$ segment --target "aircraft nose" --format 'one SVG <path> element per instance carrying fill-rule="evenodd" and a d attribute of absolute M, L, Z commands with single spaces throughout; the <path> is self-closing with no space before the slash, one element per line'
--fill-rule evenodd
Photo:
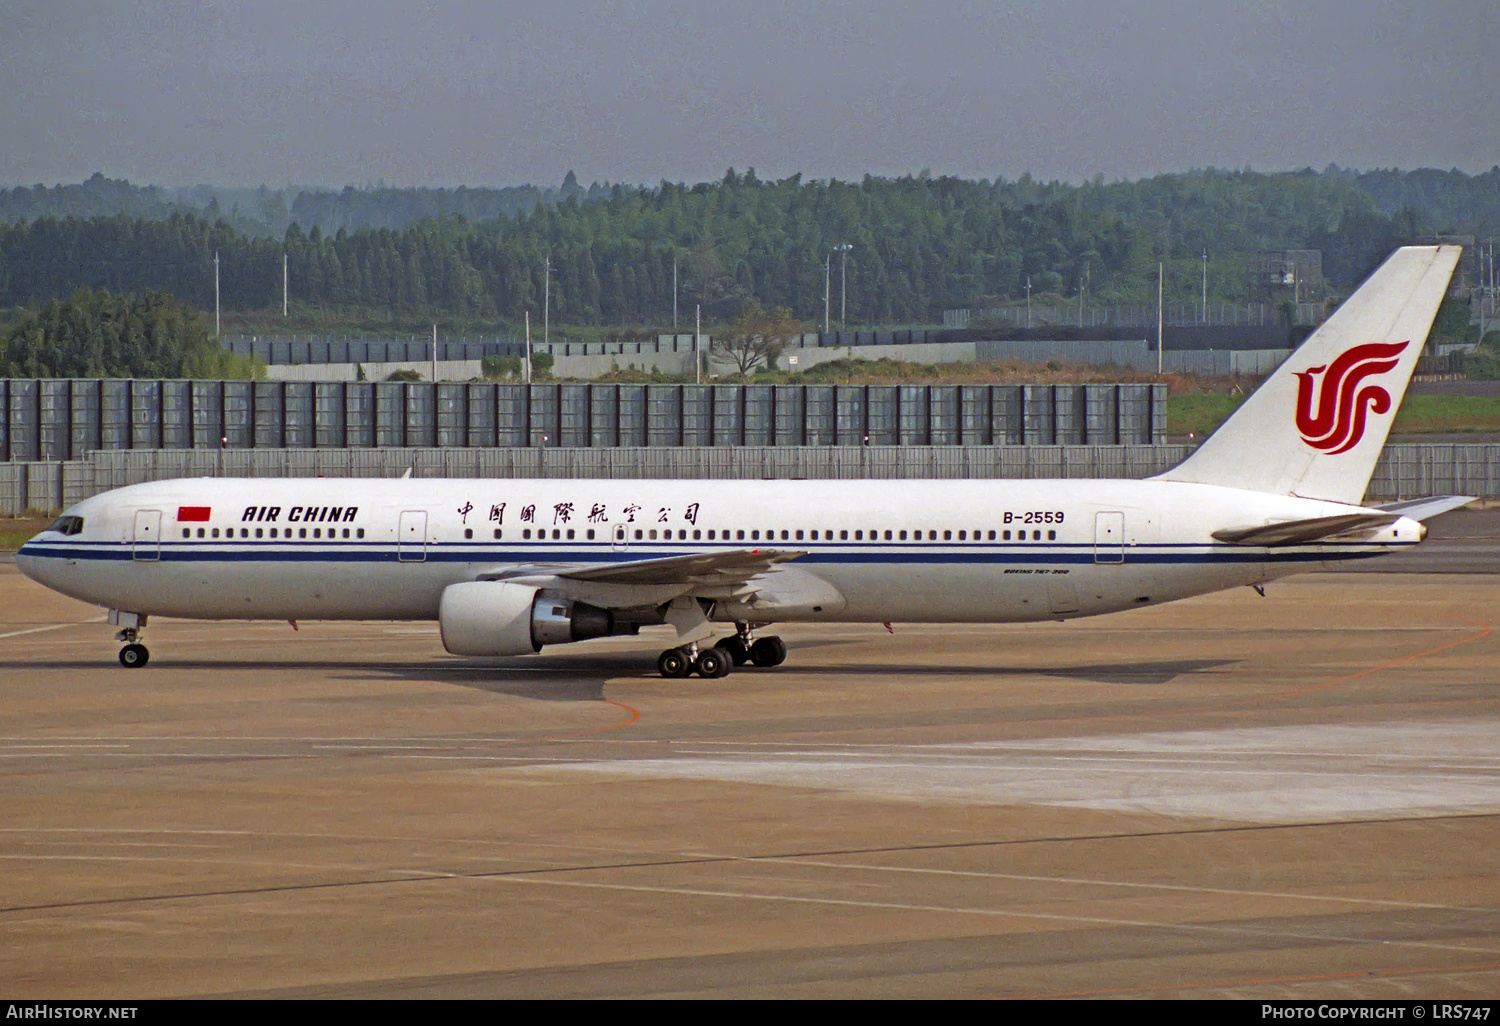
<path fill-rule="evenodd" d="M 16 557 L 17 568 L 27 577 L 40 583 L 47 583 L 40 574 L 45 561 L 38 556 L 37 543 L 42 536 L 38 534 L 23 544 L 17 552 Z"/>

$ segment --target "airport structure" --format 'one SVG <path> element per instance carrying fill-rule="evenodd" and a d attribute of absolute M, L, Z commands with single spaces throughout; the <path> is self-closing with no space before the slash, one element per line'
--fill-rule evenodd
<path fill-rule="evenodd" d="M 857 330 L 795 335 L 774 362 L 779 369 L 798 372 L 827 361 L 891 359 L 917 363 L 1004 362 L 1080 365 L 1223 376 L 1234 374 L 1265 375 L 1279 365 L 1307 330 L 1248 322 L 1228 325 L 1174 324 L 1163 327 L 1163 352 L 1157 354 L 1154 329 L 1125 325 L 1006 327 L 999 333 L 994 328 Z M 425 378 L 463 380 L 479 377 L 484 357 L 520 357 L 526 352 L 524 343 L 509 339 L 433 340 L 410 338 L 227 337 L 223 345 L 238 355 L 256 358 L 268 366 L 272 378 L 286 380 L 357 380 L 361 373 L 376 380 L 398 369 L 414 370 Z M 557 376 L 588 379 L 627 369 L 693 376 L 695 351 L 707 372 L 724 371 L 729 365 L 713 357 L 713 336 L 687 333 L 588 342 L 556 340 L 545 344 L 534 339 L 533 352 L 551 355 Z"/>
<path fill-rule="evenodd" d="M 80 379 L 0 379 L 0 402 L 7 413 L 0 425 L 0 459 L 19 461 L 78 459 L 93 451 L 263 449 L 571 447 L 575 448 L 733 446 L 1111 445 L 1152 443 L 1164 434 L 1166 385 L 1146 383 L 1070 385 L 828 385 L 544 384 Z"/>
<path fill-rule="evenodd" d="M 1152 383 L 1002 385 L 666 385 L 70 379 L 0 379 L 0 515 L 55 511 L 101 491 L 147 480 L 199 476 L 351 476 L 665 478 L 1144 478 L 1163 471 L 1184 459 L 1191 447 L 1164 444 L 1166 386 Z M 1388 446 L 1369 488 L 1372 500 L 1436 493 L 1500 496 L 1500 444 L 1401 444 Z"/>

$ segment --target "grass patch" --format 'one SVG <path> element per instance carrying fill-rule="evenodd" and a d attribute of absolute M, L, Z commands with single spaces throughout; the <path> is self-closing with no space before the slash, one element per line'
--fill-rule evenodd
<path fill-rule="evenodd" d="M 1406 397 L 1396 416 L 1392 431 L 1396 433 L 1411 434 L 1461 432 L 1489 432 L 1500 431 L 1500 398 L 1485 396 L 1414 395 Z"/>
<path fill-rule="evenodd" d="M 1414 435 L 1434 433 L 1500 432 L 1500 398 L 1478 396 L 1407 395 L 1399 409 L 1392 428 L 1392 433 Z M 1244 396 L 1216 394 L 1168 395 L 1167 402 L 1168 432 L 1174 435 L 1194 434 L 1202 436 L 1217 428 L 1243 401 Z"/>
<path fill-rule="evenodd" d="M 1244 400 L 1245 396 L 1237 394 L 1193 393 L 1195 394 L 1168 395 L 1166 402 L 1167 408 L 1167 431 L 1174 435 L 1192 434 L 1200 437 L 1214 431 Z"/>
<path fill-rule="evenodd" d="M 51 522 L 51 518 L 15 518 L 13 519 L 0 519 L 0 551 L 12 552 L 17 550 L 22 544 L 41 531 Z"/>

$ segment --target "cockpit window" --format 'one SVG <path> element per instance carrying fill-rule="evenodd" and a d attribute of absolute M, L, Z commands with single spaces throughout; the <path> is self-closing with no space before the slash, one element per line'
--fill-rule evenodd
<path fill-rule="evenodd" d="M 61 517 L 50 526 L 48 530 L 57 532 L 67 536 L 77 535 L 82 531 L 84 523 L 83 517 L 68 515 Z"/>

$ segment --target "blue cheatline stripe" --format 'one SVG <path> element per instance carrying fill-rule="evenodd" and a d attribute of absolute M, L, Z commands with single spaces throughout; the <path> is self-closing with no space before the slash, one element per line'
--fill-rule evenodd
<path fill-rule="evenodd" d="M 714 544 L 688 549 L 641 546 L 627 550 L 578 547 L 560 543 L 532 543 L 518 548 L 475 543 L 435 543 L 427 547 L 424 559 L 404 559 L 392 542 L 343 543 L 335 546 L 297 543 L 165 543 L 161 544 L 154 559 L 138 559 L 129 543 L 31 544 L 23 546 L 19 554 L 32 557 L 96 561 L 154 562 L 421 563 L 534 563 L 540 561 L 579 563 L 621 563 L 647 558 L 700 555 L 707 549 L 742 549 L 746 546 Z M 999 547 L 939 550 L 909 547 L 862 551 L 816 550 L 796 562 L 802 565 L 839 564 L 948 565 L 1067 564 L 1086 565 L 1287 563 L 1368 558 L 1416 544 L 1345 543 L 1337 549 L 1308 548 L 1260 551 L 1230 546 L 1175 544 L 1127 549 L 1124 561 L 1097 562 L 1092 544 L 1003 545 Z"/>

